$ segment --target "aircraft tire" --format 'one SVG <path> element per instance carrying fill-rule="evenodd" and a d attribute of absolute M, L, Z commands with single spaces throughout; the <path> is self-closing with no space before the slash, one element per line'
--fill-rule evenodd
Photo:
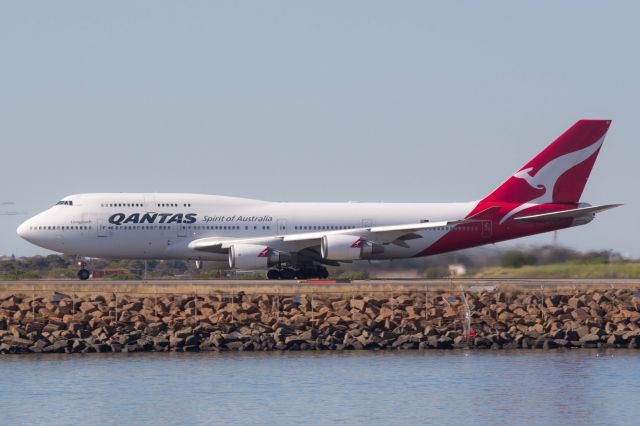
<path fill-rule="evenodd" d="M 296 273 L 293 269 L 285 268 L 280 271 L 280 275 L 281 279 L 290 280 L 295 278 L 296 274 Z"/>
<path fill-rule="evenodd" d="M 329 274 L 327 269 L 323 267 L 322 267 L 318 269 L 318 278 L 323 279 L 325 279 L 329 277 Z"/>
<path fill-rule="evenodd" d="M 313 276 L 313 271 L 311 271 L 307 269 L 300 269 L 296 271 L 296 278 L 301 279 L 307 279 Z"/>
<path fill-rule="evenodd" d="M 86 269 L 82 268 L 84 269 L 79 270 L 77 274 L 78 278 L 83 281 L 89 279 L 90 275 L 90 271 Z"/>
<path fill-rule="evenodd" d="M 280 279 L 281 275 L 279 270 L 275 269 L 269 269 L 267 273 L 267 279 L 271 280 Z"/>

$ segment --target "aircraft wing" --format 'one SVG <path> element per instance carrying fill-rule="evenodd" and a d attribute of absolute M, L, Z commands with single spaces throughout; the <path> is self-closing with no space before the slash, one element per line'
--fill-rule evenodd
<path fill-rule="evenodd" d="M 582 217 L 605 211 L 623 205 L 621 204 L 609 204 L 611 205 L 606 205 L 586 207 L 566 210 L 548 213 L 537 214 L 517 217 L 513 219 L 514 221 L 531 222 L 540 222 Z"/>
<path fill-rule="evenodd" d="M 322 231 L 262 237 L 242 238 L 220 238 L 212 237 L 195 240 L 188 244 L 190 248 L 198 251 L 221 252 L 227 252 L 230 247 L 235 244 L 266 244 L 276 250 L 281 250 L 293 252 L 320 245 L 322 237 L 326 235 L 353 235 L 361 237 L 369 241 L 382 244 L 395 244 L 407 248 L 406 240 L 422 238 L 414 232 L 424 230 L 451 227 L 461 224 L 475 222 L 477 219 L 465 219 L 435 222 L 427 222 L 408 224 L 355 228 L 339 230 Z"/>

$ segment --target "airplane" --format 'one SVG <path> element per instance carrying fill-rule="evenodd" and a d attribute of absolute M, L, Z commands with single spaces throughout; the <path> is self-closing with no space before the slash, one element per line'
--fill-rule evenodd
<path fill-rule="evenodd" d="M 615 204 L 592 206 L 579 200 L 610 125 L 611 120 L 580 120 L 484 198 L 475 201 L 454 203 L 357 203 L 273 202 L 223 196 L 175 193 L 92 193 L 67 196 L 45 211 L 23 222 L 17 229 L 18 236 L 40 247 L 70 255 L 99 258 L 136 259 L 172 259 L 195 260 L 199 269 L 205 261 L 223 263 L 233 270 L 267 270 L 268 279 L 285 279 L 328 278 L 326 266 L 362 260 L 402 259 L 433 255 L 587 224 L 600 212 L 619 206 Z M 90 278 L 90 271 L 82 264 L 77 276 L 82 280 Z"/>

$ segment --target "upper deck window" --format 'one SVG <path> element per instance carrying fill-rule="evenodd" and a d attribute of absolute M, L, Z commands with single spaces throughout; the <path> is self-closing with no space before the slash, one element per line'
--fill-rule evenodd
<path fill-rule="evenodd" d="M 67 200 L 62 200 L 58 202 L 57 201 L 56 205 L 68 205 L 72 206 L 73 205 L 73 201 Z"/>

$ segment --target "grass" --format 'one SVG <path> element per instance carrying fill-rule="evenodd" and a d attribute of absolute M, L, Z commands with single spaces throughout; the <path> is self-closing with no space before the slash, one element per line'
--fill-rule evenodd
<path fill-rule="evenodd" d="M 602 263 L 592 264 L 564 263 L 541 265 L 531 265 L 518 268 L 492 267 L 484 269 L 472 276 L 475 278 L 635 278 L 640 277 L 640 262 L 623 262 L 607 264 Z"/>

